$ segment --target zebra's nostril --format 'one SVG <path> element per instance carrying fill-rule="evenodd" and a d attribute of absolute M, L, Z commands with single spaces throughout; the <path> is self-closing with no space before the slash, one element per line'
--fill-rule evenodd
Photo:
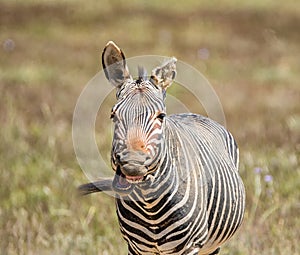
<path fill-rule="evenodd" d="M 121 157 L 121 154 L 120 153 L 116 153 L 115 156 L 117 161 L 120 161 Z"/>

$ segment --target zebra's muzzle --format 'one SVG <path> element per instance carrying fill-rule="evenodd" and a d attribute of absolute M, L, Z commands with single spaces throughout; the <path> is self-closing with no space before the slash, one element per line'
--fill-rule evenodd
<path fill-rule="evenodd" d="M 125 175 L 121 169 L 121 166 L 118 166 L 112 183 L 112 186 L 115 192 L 121 194 L 126 195 L 130 194 L 133 189 L 135 184 L 142 182 L 145 178 L 145 176 L 133 176 Z"/>
<path fill-rule="evenodd" d="M 126 194 L 130 193 L 134 187 L 134 185 L 143 181 L 148 171 L 148 166 L 151 161 L 150 155 L 141 151 L 123 150 L 123 151 L 115 154 L 116 163 L 117 167 L 113 182 L 113 187 L 116 192 Z"/>
<path fill-rule="evenodd" d="M 120 167 L 121 172 L 127 177 L 133 177 L 131 178 L 127 178 L 131 180 L 136 179 L 135 177 L 139 177 L 144 176 L 147 172 L 147 167 L 151 162 L 151 158 L 149 154 L 141 151 L 125 150 L 124 151 L 117 153 L 116 154 L 115 159 L 116 157 L 116 162 Z"/>
<path fill-rule="evenodd" d="M 113 180 L 112 185 L 113 188 L 116 193 L 123 194 L 125 195 L 130 194 L 134 187 L 132 183 L 128 182 L 125 175 L 122 172 L 120 168 L 120 166 L 118 166 Z"/>

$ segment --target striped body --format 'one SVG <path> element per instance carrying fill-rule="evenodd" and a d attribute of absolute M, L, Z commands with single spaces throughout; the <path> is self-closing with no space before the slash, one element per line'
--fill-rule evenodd
<path fill-rule="evenodd" d="M 218 124 L 202 116 L 190 114 L 174 115 L 166 118 L 164 129 L 166 146 L 157 171 L 147 177 L 148 181 L 138 185 L 128 197 L 117 199 L 117 211 L 122 233 L 129 246 L 130 254 L 210 254 L 215 250 L 225 241 L 231 237 L 241 224 L 244 210 L 244 188 L 237 171 L 238 157 L 238 152 L 235 142 L 230 134 Z"/>
<path fill-rule="evenodd" d="M 160 67 L 154 69 L 149 80 L 143 70 L 139 69 L 139 78 L 135 81 L 129 74 L 124 54 L 114 43 L 110 41 L 104 50 L 102 57 L 102 61 L 106 77 L 117 89 L 117 101 L 112 110 L 111 117 L 114 123 L 114 133 L 111 156 L 112 167 L 116 173 L 112 185 L 116 194 L 116 205 L 120 228 L 124 238 L 128 243 L 128 251 L 130 255 L 171 254 L 217 254 L 220 246 L 234 234 L 242 222 L 245 204 L 245 194 L 243 184 L 238 174 L 238 149 L 232 135 L 216 122 L 202 116 L 193 114 L 182 114 L 166 116 L 165 102 L 166 90 L 171 84 L 175 77 L 176 59 L 172 59 Z"/>

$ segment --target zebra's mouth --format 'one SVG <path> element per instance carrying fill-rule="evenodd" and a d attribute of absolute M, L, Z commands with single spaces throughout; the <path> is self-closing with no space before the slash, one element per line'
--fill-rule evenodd
<path fill-rule="evenodd" d="M 118 166 L 113 180 L 112 184 L 114 191 L 121 194 L 126 194 L 124 195 L 130 194 L 134 187 L 134 184 L 141 182 L 144 178 L 143 176 L 127 176 L 122 173 L 120 166 Z"/>

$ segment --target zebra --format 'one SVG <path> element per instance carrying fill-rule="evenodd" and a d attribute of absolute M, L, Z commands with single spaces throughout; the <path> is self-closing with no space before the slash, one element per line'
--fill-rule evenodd
<path fill-rule="evenodd" d="M 234 138 L 225 128 L 216 122 L 204 116 L 190 113 L 167 115 L 165 103 L 166 91 L 175 79 L 176 73 L 176 58 L 172 58 L 154 69 L 149 78 L 143 68 L 139 68 L 138 79 L 133 79 L 129 72 L 124 53 L 114 42 L 109 41 L 102 52 L 102 63 L 106 78 L 116 87 L 117 103 L 112 107 L 111 116 L 114 127 L 114 131 L 111 154 L 111 164 L 115 174 L 113 179 L 100 181 L 83 185 L 79 187 L 83 194 L 104 190 L 113 190 L 116 195 L 116 211 L 121 232 L 128 246 L 128 255 L 166 254 L 205 255 L 219 254 L 220 246 L 231 237 L 240 227 L 243 219 L 245 206 L 245 189 L 238 172 L 239 158 L 239 151 Z"/>

